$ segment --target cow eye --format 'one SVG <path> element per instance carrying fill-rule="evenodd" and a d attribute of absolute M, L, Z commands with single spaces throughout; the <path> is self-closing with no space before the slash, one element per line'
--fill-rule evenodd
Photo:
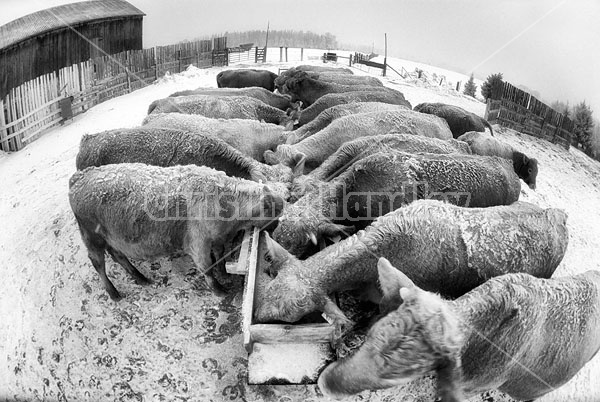
<path fill-rule="evenodd" d="M 532 169 L 530 167 L 528 170 L 529 175 L 530 174 L 532 173 Z"/>
<path fill-rule="evenodd" d="M 271 255 L 267 253 L 267 254 L 264 255 L 264 260 L 269 263 L 271 263 L 273 260 Z"/>

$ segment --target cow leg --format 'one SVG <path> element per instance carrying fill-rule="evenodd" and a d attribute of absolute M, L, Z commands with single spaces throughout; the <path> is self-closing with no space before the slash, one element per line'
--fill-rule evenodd
<path fill-rule="evenodd" d="M 152 284 L 152 281 L 146 277 L 135 268 L 127 258 L 124 254 L 113 248 L 107 246 L 107 250 L 114 260 L 120 264 L 134 280 L 138 285 L 148 285 Z"/>
<path fill-rule="evenodd" d="M 105 269 L 105 252 L 107 245 L 104 239 L 99 235 L 89 231 L 79 223 L 80 232 L 84 243 L 88 251 L 88 255 L 102 282 L 111 299 L 117 301 L 121 299 L 121 296 L 107 276 Z"/>
<path fill-rule="evenodd" d="M 212 272 L 214 265 L 211 258 L 211 241 L 204 239 L 196 239 L 196 241 L 188 245 L 189 252 L 197 268 L 204 276 L 207 284 L 216 296 L 225 296 L 226 292 L 220 284 L 215 279 Z"/>
<path fill-rule="evenodd" d="M 107 276 L 105 270 L 105 260 L 104 249 L 100 252 L 92 252 L 91 250 L 87 253 L 94 267 L 99 275 L 102 282 L 111 299 L 117 301 L 121 299 L 121 296 Z"/>

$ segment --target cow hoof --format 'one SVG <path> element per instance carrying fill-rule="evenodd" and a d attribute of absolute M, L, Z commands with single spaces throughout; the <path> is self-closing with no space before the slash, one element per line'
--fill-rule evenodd
<path fill-rule="evenodd" d="M 150 279 L 144 276 L 140 277 L 135 279 L 136 284 L 143 286 L 153 285 L 153 281 Z"/>
<path fill-rule="evenodd" d="M 112 301 L 117 302 L 119 302 L 123 297 L 116 291 L 114 292 L 109 292 L 109 295 Z"/>
<path fill-rule="evenodd" d="M 219 297 L 223 297 L 227 295 L 227 292 L 223 286 L 216 281 L 213 277 L 206 275 L 205 277 L 207 285 L 214 294 Z"/>

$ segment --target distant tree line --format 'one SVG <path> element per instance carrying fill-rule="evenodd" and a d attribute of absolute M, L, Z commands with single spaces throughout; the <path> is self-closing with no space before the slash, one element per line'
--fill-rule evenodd
<path fill-rule="evenodd" d="M 338 49 L 338 43 L 336 36 L 328 32 L 323 34 L 319 34 L 309 31 L 283 30 L 269 30 L 268 35 L 268 47 L 278 47 L 283 46 L 287 47 L 323 49 Z M 267 30 L 250 30 L 241 32 L 236 31 L 232 32 L 226 32 L 220 35 L 227 37 L 227 47 L 236 47 L 242 44 L 253 43 L 255 46 L 264 47 L 267 35 Z"/>

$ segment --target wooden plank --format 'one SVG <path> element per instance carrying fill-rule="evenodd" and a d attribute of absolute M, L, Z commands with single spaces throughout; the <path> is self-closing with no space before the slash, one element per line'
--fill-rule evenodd
<path fill-rule="evenodd" d="M 22 128 L 17 131 L 12 133 L 6 137 L 6 139 L 10 139 L 17 138 L 17 136 L 22 136 L 24 133 L 33 128 L 31 127 L 32 126 L 28 127 L 27 126 Z M 46 121 L 47 119 L 52 118 L 57 115 L 60 114 L 60 110 L 56 110 L 56 111 L 51 112 L 40 119 L 40 120 L 36 121 L 35 125 L 43 124 L 42 122 Z"/>
<path fill-rule="evenodd" d="M 250 250 L 250 242 L 252 235 L 250 231 L 246 231 L 243 238 L 240 248 L 240 253 L 237 262 L 226 262 L 226 269 L 227 273 L 232 274 L 247 274 L 248 270 L 247 262 Z"/>
<path fill-rule="evenodd" d="M 243 295 L 242 310 L 242 322 L 243 344 L 249 354 L 252 350 L 252 343 L 250 327 L 252 323 L 253 313 L 253 304 L 255 291 L 256 269 L 258 252 L 258 248 L 260 232 L 259 228 L 254 227 L 251 243 L 250 259 L 248 257 L 247 274 L 245 277 L 245 283 Z"/>
<path fill-rule="evenodd" d="M 52 120 L 51 121 L 35 131 L 35 132 L 28 134 L 28 136 L 23 138 L 23 142 L 28 142 L 31 138 L 45 130 L 59 123 L 60 123 L 61 119 L 59 115 L 58 118 L 56 118 Z M 45 119 L 47 119 L 54 116 L 54 115 L 58 115 L 60 114 L 60 110 L 58 110 L 47 116 L 46 117 Z"/>
<path fill-rule="evenodd" d="M 0 128 L 9 128 L 21 123 L 23 123 L 24 119 L 25 119 L 32 116 L 37 113 L 56 103 L 60 100 L 64 98 L 65 97 L 59 97 L 61 98 L 54 99 L 41 105 L 31 112 L 24 116 L 3 126 L 4 125 L 0 125 Z"/>
<path fill-rule="evenodd" d="M 6 137 L 8 136 L 8 130 L 4 127 L 6 126 L 4 109 L 4 100 L 0 98 L 0 149 L 4 150 L 5 151 L 9 151 L 9 143 Z"/>
<path fill-rule="evenodd" d="M 319 323 L 317 324 L 288 325 L 286 324 L 254 324 L 250 326 L 251 341 L 265 344 L 288 343 L 329 343 L 332 338 L 335 327 L 327 323 Z"/>
<path fill-rule="evenodd" d="M 11 121 L 19 119 L 16 110 L 16 93 L 15 89 L 11 90 L 11 91 L 10 112 L 10 117 Z M 15 149 L 16 150 L 20 150 L 20 148 L 16 139 L 16 136 L 12 136 Z M 16 132 L 19 128 L 18 124 L 13 128 Z"/>

